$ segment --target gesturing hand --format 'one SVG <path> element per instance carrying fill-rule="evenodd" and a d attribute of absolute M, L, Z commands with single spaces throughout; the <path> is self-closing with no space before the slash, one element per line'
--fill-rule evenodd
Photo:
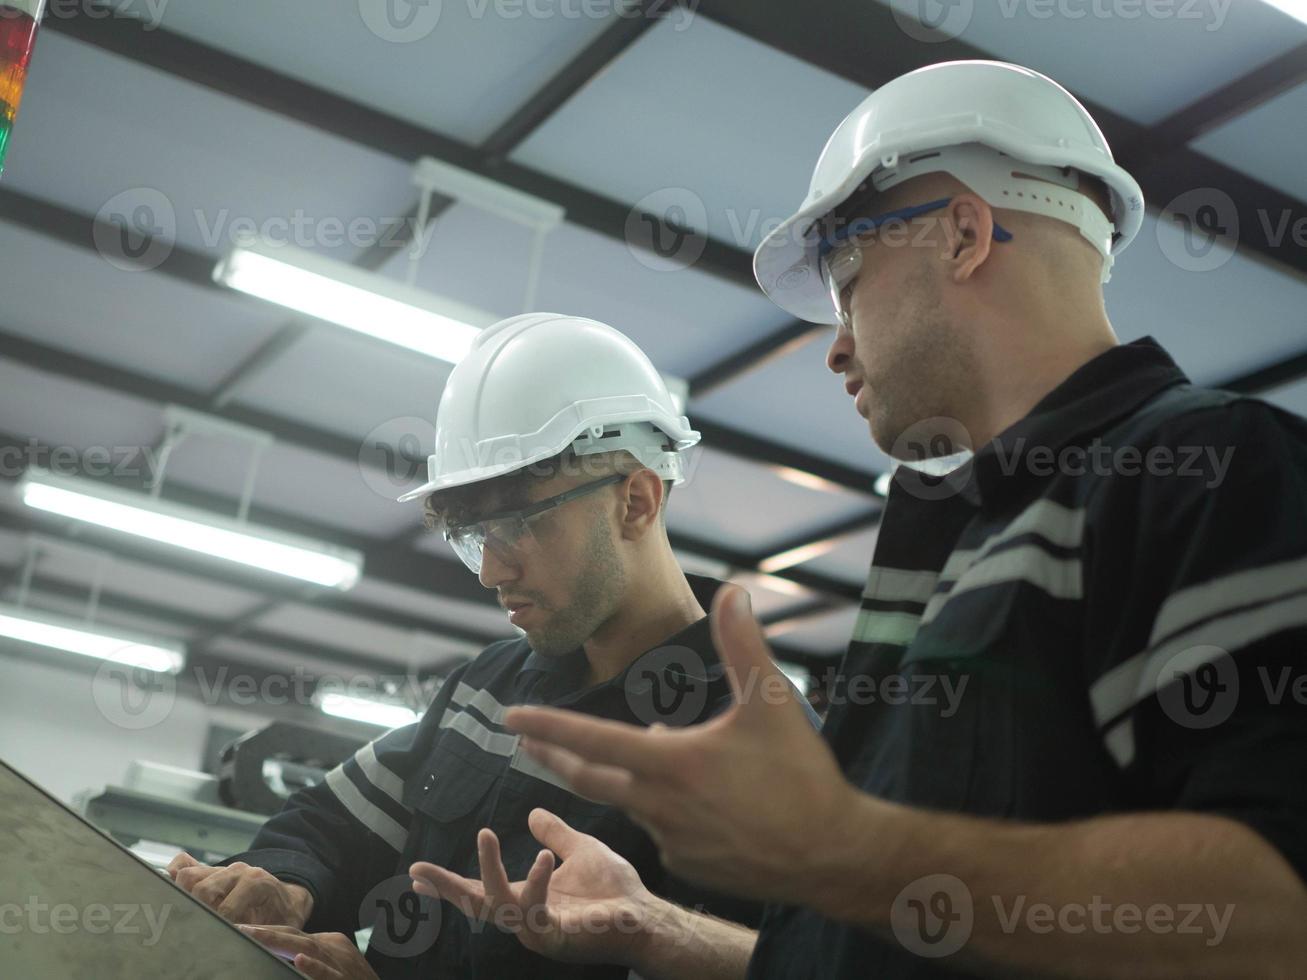
<path fill-rule="evenodd" d="M 846 782 L 829 747 L 811 727 L 794 691 L 774 662 L 742 589 L 725 586 L 715 598 L 712 614 L 713 638 L 737 701 L 727 712 L 702 725 L 676 729 L 659 726 L 647 729 L 545 707 L 515 707 L 506 712 L 506 726 L 524 735 L 522 747 L 586 797 L 620 806 L 650 832 L 669 871 L 709 886 L 753 898 L 808 904 L 841 869 L 841 838 L 871 800 Z"/>
<path fill-rule="evenodd" d="M 484 919 L 516 934 L 524 947 L 553 959 L 578 963 L 632 963 L 643 941 L 667 906 L 646 889 L 632 865 L 598 839 L 578 832 L 549 811 L 534 809 L 527 820 L 533 836 L 544 846 L 524 881 L 510 882 L 502 860 L 498 839 L 490 829 L 481 829 L 477 841 L 482 878 L 477 882 L 425 861 L 412 864 L 413 891 L 447 900 L 471 917 Z M 555 868 L 555 852 L 563 863 Z"/>

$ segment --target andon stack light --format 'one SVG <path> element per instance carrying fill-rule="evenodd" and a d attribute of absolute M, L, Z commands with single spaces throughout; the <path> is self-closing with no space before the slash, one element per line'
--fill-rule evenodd
<path fill-rule="evenodd" d="M 16 2 L 0 2 L 0 172 L 2 172 L 9 141 L 26 80 L 36 36 L 39 19 L 44 0 L 16 0 Z"/>

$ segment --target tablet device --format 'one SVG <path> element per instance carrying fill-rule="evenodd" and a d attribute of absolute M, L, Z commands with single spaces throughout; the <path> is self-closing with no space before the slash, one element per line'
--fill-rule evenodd
<path fill-rule="evenodd" d="M 289 980 L 303 975 L 181 889 L 161 873 L 0 760 L 0 977 L 34 980 L 221 980 Z"/>

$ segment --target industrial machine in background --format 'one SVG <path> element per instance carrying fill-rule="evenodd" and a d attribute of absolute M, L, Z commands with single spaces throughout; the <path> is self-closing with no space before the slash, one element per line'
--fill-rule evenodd
<path fill-rule="evenodd" d="M 84 791 L 74 798 L 75 805 L 88 820 L 160 869 L 181 849 L 207 864 L 246 850 L 259 828 L 296 790 L 319 783 L 329 771 L 366 743 L 363 739 L 282 722 L 274 722 L 231 741 L 220 753 L 220 771 L 217 775 L 139 760 L 130 764 L 122 784 Z"/>

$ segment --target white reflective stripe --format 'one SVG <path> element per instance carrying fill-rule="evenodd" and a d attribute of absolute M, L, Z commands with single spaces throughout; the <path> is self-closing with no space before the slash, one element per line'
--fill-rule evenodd
<path fill-rule="evenodd" d="M 541 780 L 564 790 L 573 795 L 591 802 L 600 802 L 579 793 L 569 785 L 564 778 L 541 764 L 519 748 L 510 762 L 510 767 L 524 774 Z"/>
<path fill-rule="evenodd" d="M 980 553 L 980 549 L 959 549 L 952 552 L 939 576 L 939 582 L 950 583 L 956 580 L 974 561 Z"/>
<path fill-rule="evenodd" d="M 881 612 L 863 609 L 859 611 L 852 637 L 854 642 L 908 645 L 919 629 L 920 615 L 909 613 Z"/>
<path fill-rule="evenodd" d="M 1127 768 L 1134 759 L 1135 747 L 1132 718 L 1128 716 L 1110 729 L 1104 737 L 1105 746 L 1121 768 Z"/>
<path fill-rule="evenodd" d="M 461 706 L 474 706 L 494 724 L 502 724 L 504 712 L 508 709 L 485 690 L 472 688 L 464 682 L 459 681 L 452 698 L 453 702 Z"/>
<path fill-rule="evenodd" d="M 1302 589 L 1307 580 L 1307 558 L 1241 571 L 1177 591 L 1167 598 L 1158 612 L 1149 641 L 1150 646 L 1203 620 L 1228 610 L 1276 599 Z"/>
<path fill-rule="evenodd" d="M 407 830 L 373 803 L 367 800 L 344 772 L 340 765 L 327 772 L 324 782 L 349 813 L 361 824 L 379 836 L 398 852 L 402 852 L 408 836 Z"/>
<path fill-rule="evenodd" d="M 960 577 L 949 592 L 935 595 L 927 606 L 922 618 L 922 626 L 932 622 L 947 602 L 955 596 L 980 588 L 1007 582 L 1026 582 L 1059 599 L 1079 599 L 1082 594 L 1081 564 L 1079 558 L 1061 558 L 1051 555 L 1039 545 L 1029 544 L 1005 550 L 977 562 Z"/>
<path fill-rule="evenodd" d="M 1047 499 L 1041 499 L 1030 505 L 1000 532 L 986 541 L 980 550 L 982 556 L 990 551 L 999 544 L 1023 534 L 1035 533 L 1054 545 L 1066 548 L 1077 548 L 1082 543 L 1085 520 L 1085 508 L 1071 508 Z"/>
<path fill-rule="evenodd" d="M 891 602 L 910 601 L 926 604 L 933 593 L 940 574 L 932 571 L 912 571 L 893 568 L 872 566 L 863 596 L 868 599 Z"/>
<path fill-rule="evenodd" d="M 1222 652 L 1232 653 L 1258 640 L 1287 628 L 1307 625 L 1307 594 L 1286 597 L 1251 610 L 1232 614 L 1204 623 L 1182 635 L 1135 655 L 1108 671 L 1091 686 L 1090 697 L 1096 721 L 1101 727 L 1159 690 L 1158 677 L 1174 656 L 1195 647 L 1212 647 Z M 1196 659 L 1190 666 L 1194 668 L 1219 656 L 1214 653 L 1205 659 Z"/>
<path fill-rule="evenodd" d="M 454 730 L 468 739 L 486 752 L 507 757 L 512 755 L 517 746 L 518 736 L 495 732 L 486 727 L 481 721 L 468 713 L 447 708 L 440 722 L 441 728 Z"/>
<path fill-rule="evenodd" d="M 354 758 L 363 773 L 370 783 L 402 807 L 403 780 L 380 762 L 375 754 L 373 742 L 369 742 L 355 753 Z"/>

